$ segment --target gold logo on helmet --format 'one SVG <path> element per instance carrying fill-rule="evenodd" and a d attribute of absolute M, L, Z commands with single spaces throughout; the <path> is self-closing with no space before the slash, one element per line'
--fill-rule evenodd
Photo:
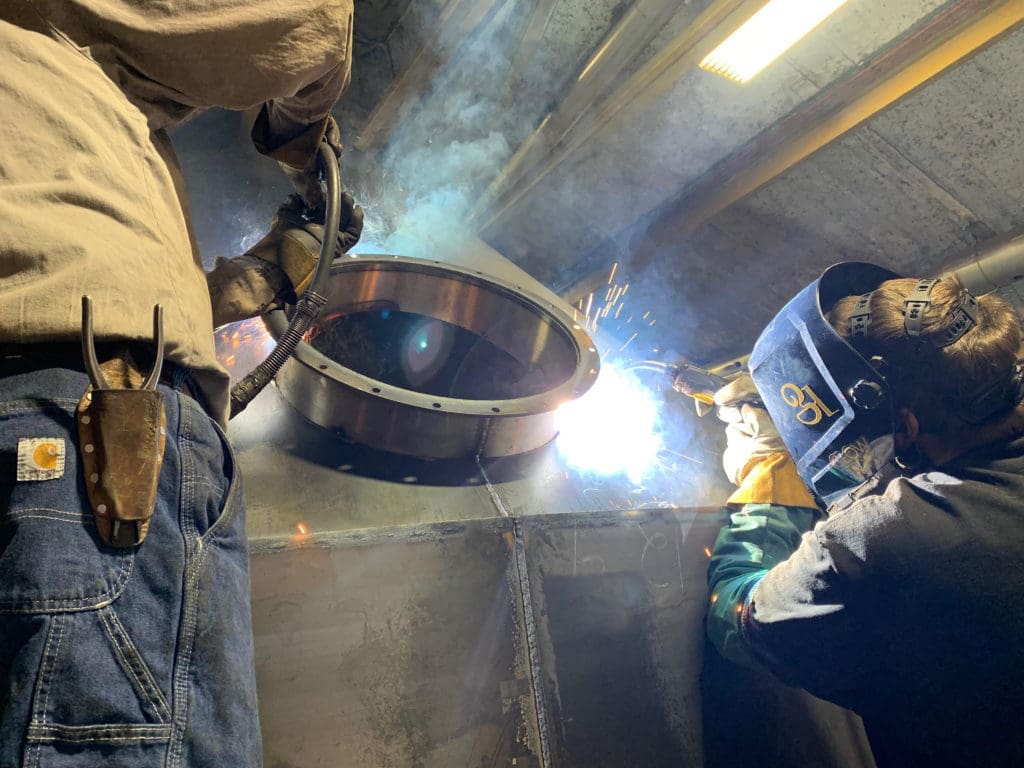
<path fill-rule="evenodd" d="M 819 396 L 808 385 L 800 387 L 794 383 L 786 383 L 781 387 L 780 391 L 786 404 L 797 410 L 796 419 L 806 426 L 815 426 L 825 417 L 833 417 L 838 411 L 828 408 Z"/>

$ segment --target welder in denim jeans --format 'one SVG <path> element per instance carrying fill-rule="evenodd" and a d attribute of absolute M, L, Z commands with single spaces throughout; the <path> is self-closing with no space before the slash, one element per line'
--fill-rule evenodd
<path fill-rule="evenodd" d="M 844 263 L 834 266 L 794 298 L 762 333 L 750 358 L 751 373 L 715 394 L 720 416 L 728 423 L 725 466 L 738 488 L 729 501 L 732 523 L 721 531 L 711 558 L 708 633 L 722 654 L 733 661 L 771 671 L 784 681 L 860 713 L 879 768 L 1024 766 L 1024 732 L 1018 720 L 1024 704 L 1024 372 L 1017 358 L 1023 335 L 1016 312 L 994 293 L 975 298 L 950 274 L 938 279 L 909 280 L 870 264 Z"/>
<path fill-rule="evenodd" d="M 322 139 L 341 150 L 330 110 L 350 79 L 352 0 L 208 0 L 202 3 L 51 0 L 11 0 L 0 4 L 0 766 L 253 766 L 262 763 L 254 674 L 242 487 L 224 431 L 230 378 L 214 357 L 213 328 L 295 298 L 315 265 L 319 245 L 315 227 L 294 213 L 322 208 L 315 158 Z M 191 235 L 180 171 L 166 132 L 203 108 L 216 106 L 256 113 L 252 136 L 258 150 L 280 162 L 302 198 L 289 203 L 260 247 L 205 274 Z M 97 474 L 85 471 L 92 444 L 81 445 L 75 413 L 89 384 L 82 357 L 82 296 L 92 296 L 98 362 L 125 386 L 164 356 L 158 387 L 166 420 L 154 511 L 144 541 L 134 546 L 110 546 L 87 494 Z M 163 350 L 153 349 L 153 310 L 163 307 Z M 342 226 L 351 233 L 359 213 L 346 198 Z"/>

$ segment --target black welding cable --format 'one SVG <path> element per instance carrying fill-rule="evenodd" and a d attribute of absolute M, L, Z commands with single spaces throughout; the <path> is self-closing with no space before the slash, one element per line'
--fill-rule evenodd
<path fill-rule="evenodd" d="M 341 189 L 339 163 L 334 151 L 324 140 L 318 151 L 326 182 L 326 212 L 324 226 L 324 237 L 321 247 L 318 261 L 311 284 L 299 300 L 287 328 L 268 357 L 232 388 L 230 418 L 243 411 L 267 384 L 291 355 L 328 300 L 325 294 L 339 232 L 341 205 Z"/>

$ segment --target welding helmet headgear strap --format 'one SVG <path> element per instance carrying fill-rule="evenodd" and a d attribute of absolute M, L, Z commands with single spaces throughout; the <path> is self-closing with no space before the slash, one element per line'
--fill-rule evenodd
<path fill-rule="evenodd" d="M 869 292 L 862 295 L 855 304 L 854 310 L 849 320 L 849 327 L 851 339 L 855 341 L 867 335 L 867 331 L 871 322 L 871 300 L 874 292 Z"/>
<path fill-rule="evenodd" d="M 749 361 L 752 378 L 804 481 L 827 507 L 868 480 L 893 460 L 894 426 L 893 399 L 887 381 L 877 369 L 833 329 L 825 314 L 844 296 L 861 294 L 860 311 L 870 315 L 870 296 L 864 296 L 887 280 L 900 276 L 871 264 L 847 262 L 831 267 L 798 294 L 778 313 L 756 342 Z"/>
<path fill-rule="evenodd" d="M 962 290 L 957 305 L 951 313 L 951 320 L 935 342 L 935 346 L 943 348 L 954 343 L 964 336 L 976 324 L 979 304 L 977 300 L 968 290 Z"/>
<path fill-rule="evenodd" d="M 922 321 L 931 304 L 931 292 L 938 279 L 923 279 L 918 281 L 913 291 L 904 302 L 904 325 L 907 335 L 914 337 L 920 336 L 922 329 Z"/>
<path fill-rule="evenodd" d="M 949 321 L 944 329 L 931 340 L 935 347 L 942 348 L 955 343 L 975 325 L 977 319 L 978 307 L 977 299 L 965 289 L 960 292 L 958 303 L 949 314 Z M 913 292 L 904 300 L 904 327 L 908 336 L 919 337 L 923 331 L 923 318 L 931 306 L 931 293 L 939 279 L 923 279 L 918 281 Z"/>

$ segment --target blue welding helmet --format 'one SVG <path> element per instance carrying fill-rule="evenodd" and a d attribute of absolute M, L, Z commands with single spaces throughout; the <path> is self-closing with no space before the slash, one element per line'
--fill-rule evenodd
<path fill-rule="evenodd" d="M 832 327 L 825 315 L 843 297 L 868 293 L 885 281 L 901 276 L 880 267 L 866 263 L 845 262 L 833 266 L 789 301 L 760 335 L 750 356 L 749 367 L 755 385 L 805 483 L 827 507 L 837 503 L 892 462 L 894 455 L 894 406 L 891 390 L 884 377 Z"/>

